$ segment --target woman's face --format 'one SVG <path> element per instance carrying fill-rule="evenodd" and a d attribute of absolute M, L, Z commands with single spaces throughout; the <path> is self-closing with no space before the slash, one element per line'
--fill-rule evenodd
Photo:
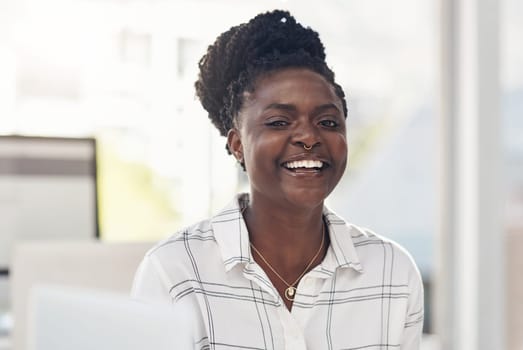
<path fill-rule="evenodd" d="M 243 106 L 238 116 L 238 128 L 230 131 L 228 137 L 228 145 L 238 159 L 244 161 L 249 178 L 253 200 L 263 199 L 279 205 L 287 203 L 296 206 L 313 207 L 321 204 L 338 183 L 345 170 L 347 159 L 346 125 L 341 102 L 335 93 L 333 87 L 320 75 L 308 69 L 288 68 L 264 75 L 256 83 L 254 92 L 245 94 Z M 308 151 L 304 146 L 313 148 Z"/>

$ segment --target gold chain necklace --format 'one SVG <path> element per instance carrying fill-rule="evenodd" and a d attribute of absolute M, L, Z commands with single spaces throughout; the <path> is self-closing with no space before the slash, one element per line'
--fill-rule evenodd
<path fill-rule="evenodd" d="M 290 301 L 293 301 L 295 296 L 296 291 L 296 287 L 294 287 L 306 273 L 312 265 L 322 250 L 324 244 L 325 232 L 325 225 L 322 221 L 322 238 L 319 249 L 308 264 L 307 266 L 297 279 L 291 284 L 288 283 L 271 265 L 264 257 L 256 248 L 251 242 L 250 245 L 252 248 L 265 263 L 274 274 L 283 282 L 287 285 L 284 294 L 285 298 Z"/>

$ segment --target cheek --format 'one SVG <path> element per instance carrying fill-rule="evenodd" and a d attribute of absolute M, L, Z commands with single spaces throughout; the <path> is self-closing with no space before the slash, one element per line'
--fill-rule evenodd
<path fill-rule="evenodd" d="M 282 153 L 283 149 L 282 144 L 283 146 L 282 138 L 277 135 L 256 135 L 248 138 L 248 143 L 244 145 L 244 149 L 246 156 L 251 163 L 267 164 L 268 163 L 277 161 Z"/>
<path fill-rule="evenodd" d="M 333 149 L 340 159 L 346 159 L 348 156 L 348 147 L 347 140 L 345 134 L 340 134 L 334 141 L 332 144 L 333 145 Z"/>
<path fill-rule="evenodd" d="M 346 138 L 347 137 L 341 136 L 332 144 L 331 152 L 334 154 L 338 164 L 337 170 L 340 174 L 339 176 L 341 177 L 345 171 L 347 166 L 348 160 L 348 146 Z"/>

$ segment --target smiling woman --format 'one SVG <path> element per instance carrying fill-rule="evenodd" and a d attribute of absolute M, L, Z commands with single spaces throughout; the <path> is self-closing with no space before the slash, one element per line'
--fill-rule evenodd
<path fill-rule="evenodd" d="M 175 312 L 181 307 L 194 312 L 178 315 L 186 320 L 195 349 L 418 349 L 423 318 L 423 292 L 419 273 L 409 254 L 395 243 L 343 220 L 325 206 L 324 201 L 337 185 L 347 165 L 346 108 L 345 95 L 325 61 L 324 48 L 316 32 L 299 24 L 288 12 L 274 11 L 257 16 L 247 23 L 236 26 L 219 36 L 200 62 L 200 74 L 196 86 L 197 93 L 212 122 L 227 139 L 226 148 L 244 168 L 249 178 L 250 194 L 239 194 L 229 206 L 211 218 L 184 229 L 148 252 L 136 275 L 133 292 L 136 298 L 173 304 Z"/>

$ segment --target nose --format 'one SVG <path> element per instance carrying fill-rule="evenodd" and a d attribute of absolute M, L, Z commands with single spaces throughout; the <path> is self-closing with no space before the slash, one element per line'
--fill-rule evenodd
<path fill-rule="evenodd" d="M 292 141 L 293 144 L 301 148 L 303 147 L 305 150 L 309 150 L 316 146 L 320 144 L 320 139 L 318 129 L 311 121 L 305 121 L 298 123 L 294 131 Z"/>

